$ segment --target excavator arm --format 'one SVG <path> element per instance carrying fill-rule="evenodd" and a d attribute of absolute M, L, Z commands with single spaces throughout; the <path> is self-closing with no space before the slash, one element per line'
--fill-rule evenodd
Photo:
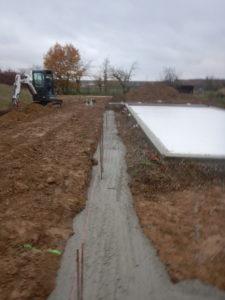
<path fill-rule="evenodd" d="M 27 74 L 25 74 L 23 79 L 21 79 L 21 75 L 19 74 L 17 74 L 15 78 L 15 81 L 13 87 L 13 91 L 12 102 L 15 106 L 16 105 L 18 104 L 21 91 L 21 85 L 24 84 L 28 87 L 29 90 L 32 95 L 32 96 L 37 95 L 37 92 L 35 88 L 32 83 L 32 81 L 29 75 Z"/>

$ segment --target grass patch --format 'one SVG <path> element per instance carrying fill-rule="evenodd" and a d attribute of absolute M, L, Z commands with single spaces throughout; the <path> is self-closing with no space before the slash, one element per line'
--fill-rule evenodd
<path fill-rule="evenodd" d="M 225 97 L 219 96 L 217 92 L 215 91 L 205 91 L 205 92 L 197 94 L 196 92 L 195 97 L 195 98 L 202 101 L 206 102 L 206 104 L 210 104 L 215 103 L 215 105 L 217 104 L 221 105 L 225 107 Z M 210 103 L 207 103 L 208 102 Z"/>
<path fill-rule="evenodd" d="M 150 161 L 141 161 L 140 164 L 140 166 L 145 167 L 146 166 L 151 167 L 155 164 Z"/>
<path fill-rule="evenodd" d="M 11 100 L 13 91 L 13 87 L 5 84 L 0 84 L 0 109 L 5 109 L 9 107 L 11 103 Z M 28 104 L 32 102 L 32 97 L 29 92 L 28 90 L 24 89 L 21 90 L 20 101 L 26 104 Z"/>

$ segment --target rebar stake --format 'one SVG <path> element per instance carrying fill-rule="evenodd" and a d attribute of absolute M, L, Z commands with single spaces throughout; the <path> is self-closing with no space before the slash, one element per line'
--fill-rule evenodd
<path fill-rule="evenodd" d="M 77 269 L 77 300 L 80 300 L 80 260 L 79 253 L 79 249 L 77 249 L 76 252 Z"/>
<path fill-rule="evenodd" d="M 84 267 L 84 243 L 82 243 L 81 248 L 81 277 L 80 284 L 81 288 L 80 293 L 80 300 L 83 300 L 83 295 L 84 279 L 83 273 Z"/>
<path fill-rule="evenodd" d="M 100 167 L 101 179 L 101 181 L 103 177 L 102 174 L 104 170 L 103 167 L 103 129 L 104 123 L 103 121 L 101 128 L 100 144 Z"/>

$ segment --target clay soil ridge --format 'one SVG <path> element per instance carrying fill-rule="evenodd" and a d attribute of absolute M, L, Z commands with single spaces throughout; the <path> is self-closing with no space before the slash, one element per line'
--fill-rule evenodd
<path fill-rule="evenodd" d="M 84 208 L 86 199 L 86 190 L 89 183 L 92 165 L 95 162 L 92 157 L 96 149 L 102 122 L 102 116 L 107 99 L 98 99 L 95 106 L 85 106 L 82 99 L 69 98 L 65 100 L 61 109 L 33 104 L 19 111 L 15 110 L 0 117 L 0 172 L 1 176 L 0 187 L 0 268 L 1 272 L 0 281 L 0 294 L 2 300 L 16 299 L 21 300 L 29 299 L 38 300 L 46 299 L 54 287 L 55 278 L 61 256 L 47 251 L 49 249 L 57 250 L 63 252 L 67 240 L 72 233 L 72 218 Z M 26 248 L 26 244 L 31 246 L 34 248 Z"/>

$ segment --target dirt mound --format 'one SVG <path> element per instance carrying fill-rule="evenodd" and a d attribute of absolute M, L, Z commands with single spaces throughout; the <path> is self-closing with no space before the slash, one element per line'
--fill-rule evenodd
<path fill-rule="evenodd" d="M 49 108 L 49 106 L 44 106 L 36 103 L 32 103 L 32 104 L 26 106 L 23 111 L 25 113 L 33 113 L 46 111 L 46 108 L 50 109 Z"/>
<path fill-rule="evenodd" d="M 1 124 L 6 123 L 4 122 L 15 121 L 19 121 L 25 119 L 26 119 L 26 114 L 24 112 L 16 110 L 17 109 L 10 109 L 9 112 L 3 115 L 0 120 Z"/>
<path fill-rule="evenodd" d="M 124 95 L 116 95 L 114 96 L 113 96 L 111 101 L 109 102 L 126 102 L 126 96 Z"/>
<path fill-rule="evenodd" d="M 3 114 L 1 117 L 0 122 L 0 126 L 3 125 L 3 127 L 9 123 L 16 121 L 31 121 L 44 114 L 48 111 L 52 111 L 52 108 L 48 106 L 43 106 L 39 104 L 33 103 L 28 105 L 19 107 L 11 107 L 8 111 L 8 113 Z"/>
<path fill-rule="evenodd" d="M 149 102 L 159 100 L 173 100 L 178 98 L 179 94 L 179 92 L 172 87 L 169 86 L 163 83 L 148 83 L 135 90 L 131 91 L 126 94 L 126 98 L 128 102 L 136 102 L 140 101 L 145 102 Z"/>
<path fill-rule="evenodd" d="M 9 112 L 9 109 L 4 109 L 0 110 L 0 116 L 1 116 Z"/>
<path fill-rule="evenodd" d="M 57 269 L 59 265 L 60 255 L 48 251 L 49 249 L 63 252 L 66 241 L 72 232 L 72 218 L 84 208 L 86 199 L 86 190 L 91 175 L 92 157 L 96 147 L 102 122 L 102 113 L 104 109 L 104 100 L 99 100 L 97 104 L 92 107 L 88 107 L 71 98 L 59 109 L 34 104 L 27 106 L 21 111 L 13 110 L 0 118 L 0 172 L 1 176 L 0 187 L 0 268 L 1 272 L 0 281 L 0 295 L 1 300 L 15 299 L 14 300 L 46 299 L 53 288 Z"/>
<path fill-rule="evenodd" d="M 217 95 L 221 97 L 225 97 L 225 88 L 221 88 L 217 93 Z"/>
<path fill-rule="evenodd" d="M 150 103 L 155 103 L 159 101 L 159 104 L 162 100 L 162 103 L 174 103 L 178 104 L 189 103 L 202 103 L 202 101 L 194 99 L 193 100 L 193 95 L 186 94 L 180 93 L 174 88 L 164 83 L 159 82 L 155 82 L 153 83 L 147 83 L 134 90 L 129 91 L 127 94 L 123 95 L 119 95 L 115 96 L 112 98 L 112 102 L 119 102 L 121 101 L 137 103 L 137 102 Z"/>

